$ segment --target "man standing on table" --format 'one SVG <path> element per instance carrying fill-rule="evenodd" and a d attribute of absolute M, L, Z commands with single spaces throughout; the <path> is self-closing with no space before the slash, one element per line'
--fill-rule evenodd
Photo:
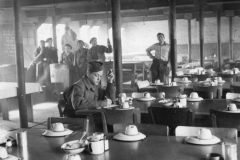
<path fill-rule="evenodd" d="M 106 89 L 103 89 L 100 85 L 99 87 L 99 83 L 103 74 L 103 64 L 104 63 L 100 62 L 93 61 L 88 63 L 88 73 L 78 81 L 67 89 L 64 93 L 64 100 L 66 101 L 67 105 L 67 106 L 64 111 L 64 115 L 68 117 L 75 117 L 75 111 L 77 110 L 90 109 L 99 109 L 105 106 L 111 105 L 112 104 L 112 100 L 110 99 L 114 99 L 113 95 L 115 95 L 115 88 L 113 83 L 114 77 L 113 72 L 109 71 L 107 79 L 108 83 Z"/>
<path fill-rule="evenodd" d="M 156 81 L 154 80 L 160 79 L 160 81 L 166 83 L 166 79 L 169 73 L 169 61 L 170 45 L 168 44 L 164 41 L 165 37 L 163 33 L 158 33 L 157 36 L 159 43 L 156 43 L 146 49 L 147 54 L 153 61 L 150 69 L 153 83 Z M 151 51 L 155 51 L 155 56 L 152 55 Z"/>
<path fill-rule="evenodd" d="M 97 38 L 93 37 L 92 39 L 91 37 L 90 43 L 92 46 L 88 51 L 87 58 L 88 62 L 95 61 L 99 61 L 103 63 L 103 72 L 101 81 L 101 85 L 102 87 L 106 87 L 107 83 L 107 76 L 106 72 L 107 68 L 105 62 L 106 56 L 105 58 L 105 53 L 112 53 L 112 46 L 109 39 L 107 39 L 107 43 L 108 45 L 107 47 L 102 45 L 98 45 L 97 42 Z"/>

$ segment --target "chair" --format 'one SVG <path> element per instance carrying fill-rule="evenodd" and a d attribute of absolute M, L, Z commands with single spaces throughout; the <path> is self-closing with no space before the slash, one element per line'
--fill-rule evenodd
<path fill-rule="evenodd" d="M 105 118 L 105 121 L 103 121 L 103 125 L 105 125 L 105 131 L 106 133 L 111 132 L 113 132 L 113 125 L 117 123 L 133 123 L 135 124 L 140 123 L 141 119 L 140 111 L 137 107 L 136 109 L 122 110 L 116 110 L 104 109 L 102 110 L 104 114 Z"/>
<path fill-rule="evenodd" d="M 155 135 L 168 136 L 169 134 L 169 130 L 168 126 L 164 125 L 152 124 L 134 124 L 138 129 L 138 131 L 144 134 L 149 135 Z M 122 123 L 118 123 L 113 125 L 113 132 L 115 133 L 124 132 L 126 127 L 131 124 Z"/>
<path fill-rule="evenodd" d="M 236 128 L 239 132 L 240 130 L 240 113 L 231 113 L 219 111 L 210 109 L 210 113 L 213 127 L 217 127 L 230 128 Z"/>
<path fill-rule="evenodd" d="M 158 92 L 165 92 L 165 97 L 168 98 L 176 97 L 183 92 L 183 87 L 181 86 L 157 86 Z"/>
<path fill-rule="evenodd" d="M 83 131 L 84 131 L 88 132 L 89 130 L 89 122 L 88 118 L 72 118 L 56 117 L 49 117 L 47 121 L 48 121 L 47 125 L 48 129 L 49 129 L 53 128 L 50 126 L 54 123 L 58 123 L 59 122 L 65 124 L 67 124 L 69 129 L 78 130 L 79 130 L 79 128 L 83 127 Z"/>
<path fill-rule="evenodd" d="M 178 126 L 183 125 L 190 126 L 194 124 L 195 113 L 194 112 L 192 109 L 184 108 L 171 108 L 153 107 L 149 107 L 148 110 L 150 116 L 153 123 L 154 124 L 158 124 L 165 125 L 169 126 L 170 131 L 170 135 L 174 135 L 175 128 Z"/>
<path fill-rule="evenodd" d="M 150 84 L 148 80 L 144 80 L 146 81 L 137 81 L 137 91 L 140 92 L 147 92 L 156 93 L 157 92 L 157 88 L 154 86 L 150 86 Z"/>
<path fill-rule="evenodd" d="M 236 82 L 237 80 L 237 76 L 235 73 L 234 75 L 228 74 L 218 73 L 218 77 L 223 77 L 221 78 L 227 82 Z"/>
<path fill-rule="evenodd" d="M 211 86 L 207 87 L 195 85 L 193 87 L 194 91 L 198 92 L 199 91 L 212 92 L 213 94 L 213 99 L 218 99 L 216 98 L 220 99 L 222 94 L 221 92 L 220 94 L 219 87 L 220 86 Z"/>
<path fill-rule="evenodd" d="M 238 93 L 240 93 L 240 86 L 232 85 L 230 85 L 230 88 L 231 92 Z"/>
<path fill-rule="evenodd" d="M 199 82 L 200 81 L 203 81 L 207 79 L 207 78 L 211 78 L 211 75 L 206 74 L 204 75 L 192 75 L 192 78 L 197 78 Z"/>
<path fill-rule="evenodd" d="M 58 108 L 60 116 L 60 117 L 64 117 L 64 110 L 66 106 L 66 104 L 65 100 L 59 100 L 58 103 Z"/>
<path fill-rule="evenodd" d="M 238 134 L 237 129 L 233 128 L 218 128 L 202 127 L 196 127 L 182 126 L 178 126 L 175 131 L 175 136 L 196 136 L 198 135 L 198 131 L 202 128 L 206 128 L 210 130 L 211 130 L 212 135 L 214 135 L 222 139 L 223 138 L 232 138 L 236 139 L 236 142 L 238 142 Z"/>
<path fill-rule="evenodd" d="M 226 95 L 226 99 L 233 99 L 237 97 L 240 97 L 240 94 L 238 93 L 229 93 L 229 91 Z"/>

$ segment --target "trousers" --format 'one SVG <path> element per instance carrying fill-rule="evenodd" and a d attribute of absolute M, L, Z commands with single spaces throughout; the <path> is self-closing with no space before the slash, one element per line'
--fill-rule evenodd
<path fill-rule="evenodd" d="M 168 74 L 169 74 L 169 67 L 168 69 L 167 64 L 168 62 L 158 59 L 154 59 L 151 66 L 150 70 L 152 75 L 152 83 L 154 83 L 158 78 L 161 82 L 166 83 L 166 79 Z"/>

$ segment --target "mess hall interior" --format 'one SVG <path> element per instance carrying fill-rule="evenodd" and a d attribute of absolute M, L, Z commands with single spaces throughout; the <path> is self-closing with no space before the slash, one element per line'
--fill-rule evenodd
<path fill-rule="evenodd" d="M 0 159 L 7 160 L 114 160 L 152 160 L 156 159 L 171 160 L 235 160 L 240 159 L 239 133 L 240 129 L 240 0 L 235 0 L 0 0 Z"/>

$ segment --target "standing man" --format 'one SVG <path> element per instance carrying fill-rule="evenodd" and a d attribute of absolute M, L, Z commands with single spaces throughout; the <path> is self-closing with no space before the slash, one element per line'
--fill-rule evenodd
<path fill-rule="evenodd" d="M 82 40 L 78 40 L 77 44 L 78 46 L 78 50 L 74 53 L 75 59 L 74 58 L 75 74 L 77 75 L 76 78 L 77 76 L 77 81 L 85 75 L 86 75 L 87 71 L 87 57 L 88 49 L 84 47 L 84 42 Z"/>
<path fill-rule="evenodd" d="M 155 80 L 160 79 L 160 81 L 165 83 L 167 82 L 166 79 L 169 74 L 170 68 L 169 70 L 169 65 L 171 65 L 167 62 L 169 62 L 170 49 L 170 45 L 165 42 L 165 37 L 163 33 L 158 33 L 157 36 L 157 38 L 159 42 L 154 44 L 148 48 L 146 50 L 147 54 L 153 61 L 150 69 L 152 77 L 152 81 L 154 84 Z M 152 55 L 151 51 L 155 51 L 155 56 Z"/>
<path fill-rule="evenodd" d="M 58 63 L 58 56 L 57 49 L 56 48 L 52 46 L 53 39 L 52 38 L 48 38 L 46 41 L 47 45 L 46 48 L 47 56 L 50 62 L 50 64 L 53 63 Z"/>
<path fill-rule="evenodd" d="M 102 45 L 98 45 L 97 43 L 97 39 L 98 38 L 94 37 L 92 39 L 91 37 L 90 43 L 92 46 L 89 50 L 87 56 L 88 63 L 89 62 L 94 61 L 98 61 L 103 63 L 103 73 L 101 81 L 101 85 L 102 87 L 106 87 L 107 85 L 107 75 L 106 73 L 108 69 L 107 70 L 107 65 L 105 63 L 105 58 L 106 60 L 105 53 L 112 53 L 112 46 L 109 39 L 107 39 L 107 45 L 108 45 L 107 47 Z"/>

